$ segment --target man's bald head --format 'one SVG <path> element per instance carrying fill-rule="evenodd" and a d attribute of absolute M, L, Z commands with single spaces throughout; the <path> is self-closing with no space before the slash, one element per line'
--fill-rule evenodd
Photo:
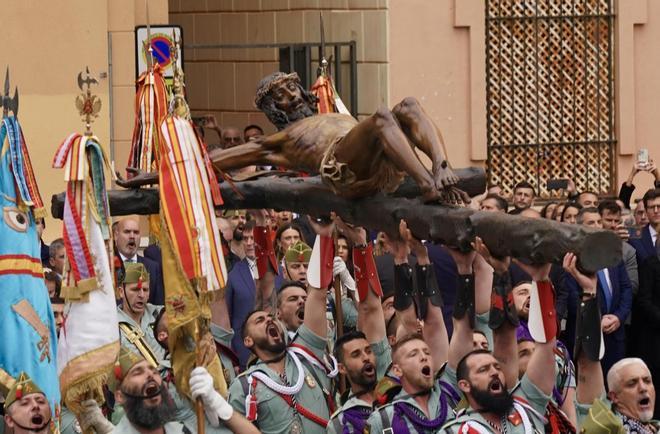
<path fill-rule="evenodd" d="M 226 149 L 234 147 L 244 143 L 243 138 L 242 132 L 237 128 L 233 127 L 227 127 L 222 130 L 222 146 Z"/>
<path fill-rule="evenodd" d="M 114 236 L 117 249 L 125 258 L 133 258 L 137 253 L 140 237 L 140 231 L 139 222 L 136 218 L 128 217 L 119 221 L 114 227 Z"/>

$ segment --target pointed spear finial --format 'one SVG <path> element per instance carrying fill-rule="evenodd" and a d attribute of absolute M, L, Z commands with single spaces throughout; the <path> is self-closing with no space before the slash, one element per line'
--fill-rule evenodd
<path fill-rule="evenodd" d="M 153 67 L 154 63 L 153 53 L 153 49 L 151 41 L 151 33 L 150 24 L 149 11 L 148 0 L 145 0 L 146 14 L 147 38 L 144 44 L 146 52 L 146 58 L 147 68 L 149 69 Z"/>
<path fill-rule="evenodd" d="M 326 76 L 327 72 L 328 62 L 325 56 L 325 39 L 324 24 L 322 14 L 322 12 L 319 13 L 320 21 L 320 33 L 321 43 L 319 61 L 320 61 L 319 66 L 318 75 Z"/>
<path fill-rule="evenodd" d="M 4 92 L 1 103 L 3 110 L 3 117 L 7 117 L 10 111 L 14 113 L 14 117 L 17 117 L 18 113 L 18 90 L 16 86 L 14 96 L 12 99 L 10 96 L 10 87 L 9 72 L 9 68 L 7 65 L 4 87 Z"/>

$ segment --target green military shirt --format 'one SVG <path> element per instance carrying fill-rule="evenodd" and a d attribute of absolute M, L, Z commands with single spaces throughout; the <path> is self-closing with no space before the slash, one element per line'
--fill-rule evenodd
<path fill-rule="evenodd" d="M 328 434 L 342 434 L 344 423 L 343 412 L 350 409 L 358 407 L 368 409 L 371 413 L 372 405 L 352 395 L 333 415 L 327 427 Z M 386 336 L 381 341 L 370 344 L 376 360 L 376 369 L 377 379 L 379 380 L 386 374 L 387 370 L 391 363 L 391 349 Z M 362 434 L 355 432 L 351 424 L 349 427 L 349 433 Z"/>
<path fill-rule="evenodd" d="M 215 341 L 220 344 L 228 348 L 231 348 L 231 342 L 234 336 L 234 331 L 225 329 L 217 325 L 212 323 L 210 327 L 210 331 Z M 231 359 L 226 355 L 220 351 L 219 355 L 227 385 L 230 385 L 236 377 L 236 373 Z"/>
<path fill-rule="evenodd" d="M 265 434 L 288 434 L 293 432 L 291 428 L 299 428 L 299 433 L 312 434 L 323 434 L 327 431 L 324 427 L 304 417 L 292 409 L 282 397 L 258 380 L 255 390 L 257 402 L 257 418 L 255 422 L 259 429 Z M 309 363 L 302 356 L 297 356 L 302 364 L 304 372 L 304 379 L 302 388 L 295 396 L 297 403 L 319 417 L 327 421 L 330 415 L 324 391 L 330 391 L 330 380 L 323 369 Z M 246 415 L 246 393 L 247 385 L 246 381 L 253 372 L 259 371 L 265 374 L 272 380 L 278 384 L 285 385 L 277 373 L 261 362 L 257 362 L 238 377 L 231 385 L 229 389 L 229 402 L 237 412 Z M 303 324 L 298 330 L 293 342 L 306 348 L 321 360 L 325 356 L 326 340 L 315 334 Z M 287 385 L 291 386 L 298 377 L 298 371 L 290 353 L 285 357 L 285 370 Z"/>
<path fill-rule="evenodd" d="M 446 411 L 446 417 L 445 421 L 455 418 L 454 408 L 460 399 L 458 393 L 456 375 L 454 370 L 446 366 L 432 390 L 429 398 L 428 405 L 430 419 L 435 419 L 444 411 Z M 381 434 L 386 427 L 383 426 L 383 419 L 387 419 L 390 429 L 394 413 L 394 403 L 403 402 L 411 406 L 421 415 L 425 414 L 415 399 L 402 389 L 395 397 L 392 402 L 380 408 L 372 413 L 368 420 L 368 428 L 370 433 L 375 434 Z M 411 433 L 418 432 L 410 420 L 406 417 L 404 417 L 407 426 Z M 441 394 L 446 402 L 446 407 L 441 406 Z M 447 384 L 441 386 L 441 381 Z"/>
<path fill-rule="evenodd" d="M 112 434 L 141 434 L 129 421 L 125 415 L 115 427 Z M 187 428 L 182 423 L 178 422 L 169 422 L 164 425 L 164 430 L 165 434 L 192 434 L 197 431 L 191 431 Z"/>
<path fill-rule="evenodd" d="M 161 346 L 155 338 L 152 327 L 156 316 L 159 311 L 164 306 L 159 306 L 147 304 L 139 325 L 127 314 L 120 308 L 118 308 L 118 323 L 128 323 L 132 330 L 142 336 L 142 340 L 146 342 L 159 363 L 165 358 L 166 352 Z M 125 335 L 120 326 L 120 341 L 121 345 L 138 354 L 142 355 L 135 343 L 130 342 L 129 337 Z"/>
<path fill-rule="evenodd" d="M 62 406 L 60 416 L 60 434 L 79 434 L 83 432 L 74 414 L 70 411 L 66 407 Z"/>
<path fill-rule="evenodd" d="M 531 427 L 536 432 L 545 432 L 544 423 L 544 416 L 548 402 L 550 401 L 550 396 L 546 395 L 531 382 L 525 374 L 513 392 L 513 396 L 523 400 L 532 408 L 523 410 L 530 421 Z M 460 414 L 453 420 L 444 425 L 439 432 L 450 434 L 458 434 L 465 423 L 477 423 L 479 427 L 488 432 L 497 433 L 480 413 L 468 407 L 467 410 Z M 506 420 L 506 432 L 510 434 L 527 434 L 521 416 L 516 409 L 512 409 Z"/>
<path fill-rule="evenodd" d="M 636 429 L 631 430 L 630 427 L 626 428 L 623 424 L 634 425 L 640 421 L 623 416 L 612 408 L 612 404 L 604 395 L 600 399 L 596 399 L 592 404 L 586 404 L 576 403 L 576 410 L 578 422 L 579 432 L 585 432 L 593 434 L 627 433 L 632 431 L 641 432 Z M 649 423 L 655 427 L 657 433 L 660 431 L 660 421 L 652 420 Z"/>

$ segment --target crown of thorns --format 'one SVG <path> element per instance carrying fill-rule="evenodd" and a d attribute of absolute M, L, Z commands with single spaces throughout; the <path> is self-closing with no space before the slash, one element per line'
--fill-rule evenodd
<path fill-rule="evenodd" d="M 257 90 L 255 100 L 255 105 L 259 107 L 264 98 L 272 91 L 272 89 L 287 81 L 292 80 L 299 83 L 300 79 L 296 72 L 286 74 L 288 73 L 277 72 L 266 78 L 261 82 Z"/>

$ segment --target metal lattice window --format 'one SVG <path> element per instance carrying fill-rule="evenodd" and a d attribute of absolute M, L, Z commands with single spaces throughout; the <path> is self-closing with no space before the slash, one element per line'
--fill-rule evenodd
<path fill-rule="evenodd" d="M 534 185 L 541 197 L 548 198 L 559 193 L 546 190 L 547 179 L 571 177 L 580 191 L 589 190 L 604 194 L 613 193 L 615 154 L 613 73 L 613 0 L 486 0 L 487 71 L 487 136 L 490 183 L 501 184 L 509 194 L 516 183 L 525 180 Z"/>

